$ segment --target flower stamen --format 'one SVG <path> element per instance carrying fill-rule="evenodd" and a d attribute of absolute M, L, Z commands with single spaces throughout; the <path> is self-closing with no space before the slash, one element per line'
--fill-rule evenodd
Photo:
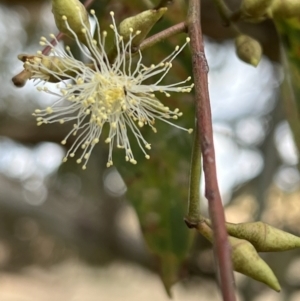
<path fill-rule="evenodd" d="M 43 56 L 40 51 L 36 56 L 25 58 L 25 68 L 31 72 L 32 78 L 47 82 L 51 79 L 55 82 L 59 82 L 56 87 L 59 92 L 45 86 L 37 87 L 38 91 L 58 96 L 58 100 L 53 105 L 43 109 L 38 109 L 33 112 L 38 125 L 57 122 L 61 124 L 70 121 L 74 122 L 72 129 L 60 143 L 64 146 L 72 136 L 76 137 L 63 160 L 65 163 L 68 157 L 75 157 L 81 148 L 81 153 L 76 162 L 83 165 L 81 169 L 85 169 L 93 149 L 99 143 L 103 128 L 106 122 L 109 126 L 109 131 L 105 141 L 108 145 L 108 154 L 107 167 L 113 166 L 112 153 L 114 145 L 125 150 L 125 160 L 133 164 L 137 163 L 134 157 L 128 135 L 128 129 L 132 132 L 146 159 L 150 159 L 150 155 L 145 151 L 151 149 L 151 145 L 143 138 L 141 131 L 147 124 L 156 134 L 155 120 L 161 120 L 177 128 L 191 133 L 192 129 L 186 129 L 171 122 L 182 116 L 182 112 L 177 108 L 173 110 L 161 103 L 155 95 L 159 92 L 170 98 L 171 92 L 188 93 L 193 88 L 193 84 L 185 84 L 191 80 L 191 76 L 180 82 L 167 85 L 160 84 L 172 67 L 172 63 L 177 56 L 189 42 L 189 37 L 182 46 L 176 46 L 172 53 L 157 64 L 153 64 L 148 67 L 142 64 L 142 53 L 138 49 L 135 61 L 133 57 L 132 48 L 133 39 L 142 32 L 130 29 L 125 41 L 118 31 L 113 12 L 110 13 L 112 20 L 111 28 L 114 36 L 116 55 L 111 63 L 105 49 L 105 43 L 108 33 L 100 30 L 100 25 L 95 15 L 95 11 L 91 10 L 91 15 L 96 25 L 96 41 L 83 21 L 79 13 L 82 26 L 81 31 L 85 37 L 87 48 L 82 45 L 75 31 L 71 28 L 67 18 L 62 17 L 66 28 L 73 37 L 82 53 L 91 63 L 87 65 L 75 59 L 68 46 L 64 48 L 58 44 L 55 48 L 45 37 L 41 37 L 40 44 L 51 48 L 51 56 Z M 158 75 L 159 77 L 154 84 L 144 84 L 145 81 Z M 50 37 L 56 39 L 52 33 Z"/>

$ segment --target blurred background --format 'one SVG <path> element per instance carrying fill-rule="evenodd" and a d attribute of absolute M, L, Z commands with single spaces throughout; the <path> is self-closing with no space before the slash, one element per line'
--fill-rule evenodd
<path fill-rule="evenodd" d="M 66 149 L 59 144 L 71 127 L 53 124 L 37 127 L 32 113 L 35 109 L 49 106 L 55 98 L 39 93 L 31 81 L 20 89 L 13 86 L 11 78 L 22 70 L 22 63 L 16 59 L 19 53 L 36 53 L 40 36 L 57 32 L 51 11 L 51 0 L 0 0 L 0 225 L 0 301 L 65 300 L 71 301 L 122 300 L 168 300 L 167 292 L 175 281 L 171 290 L 174 300 L 220 300 L 214 272 L 213 254 L 209 243 L 186 228 L 183 219 L 186 212 L 190 155 L 192 136 L 169 126 L 159 125 L 159 133 L 155 135 L 145 128 L 145 135 L 153 145 L 150 161 L 138 157 L 138 166 L 128 165 L 123 159 L 123 152 L 114 151 L 115 167 L 106 169 L 107 149 L 104 143 L 94 150 L 85 172 L 72 159 L 61 165 Z M 265 54 L 257 69 L 245 64 L 236 57 L 233 40 L 234 34 L 229 28 L 224 28 L 211 0 L 202 0 L 202 22 L 210 71 L 209 78 L 219 182 L 228 222 L 263 221 L 300 236 L 300 217 L 298 156 L 282 105 L 280 86 L 285 76 L 279 61 L 279 44 L 274 26 L 268 21 L 258 24 L 239 24 L 242 31 L 260 40 Z M 240 301 L 283 300 L 300 301 L 300 250 L 262 255 L 274 271 L 282 286 L 280 295 L 262 284 L 236 273 L 237 294 Z M 110 26 L 109 13 L 113 9 L 117 22 L 153 6 L 159 1 L 132 1 L 96 0 L 92 6 L 96 11 L 103 28 Z M 171 52 L 175 45 L 185 43 L 183 33 L 144 52 L 144 64 L 157 63 Z M 172 95 L 169 107 L 178 107 L 185 113 L 178 124 L 191 128 L 194 123 L 193 93 L 189 95 Z M 186 1 L 174 0 L 165 16 L 151 32 L 154 33 L 186 19 Z M 165 81 L 169 83 L 183 80 L 191 74 L 190 54 L 188 47 L 178 57 Z M 73 48 L 75 55 L 80 59 L 80 53 L 69 39 L 64 41 Z M 239 0 L 226 1 L 233 9 L 239 6 Z M 207 212 L 207 204 L 203 196 L 203 213 Z"/>

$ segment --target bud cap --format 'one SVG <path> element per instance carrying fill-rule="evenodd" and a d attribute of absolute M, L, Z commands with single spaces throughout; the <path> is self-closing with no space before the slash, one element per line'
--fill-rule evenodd
<path fill-rule="evenodd" d="M 59 30 L 70 38 L 74 39 L 74 34 L 72 34 L 71 30 L 74 31 L 80 42 L 88 46 L 86 40 L 86 34 L 83 32 L 86 30 L 90 31 L 90 25 L 87 12 L 83 4 L 78 0 L 52 0 L 52 10 L 55 20 L 56 25 Z"/>
<path fill-rule="evenodd" d="M 152 28 L 163 15 L 167 11 L 167 7 L 163 7 L 157 10 L 153 9 L 145 11 L 132 17 L 127 18 L 122 21 L 119 26 L 119 32 L 121 36 L 123 36 L 124 41 L 128 41 L 132 32 L 134 34 L 140 32 L 135 37 L 132 42 L 132 46 L 137 47 L 145 38 L 148 34 Z"/>
<path fill-rule="evenodd" d="M 247 35 L 242 34 L 235 38 L 235 44 L 237 56 L 243 61 L 255 67 L 258 65 L 261 59 L 262 55 L 262 48 L 259 42 L 251 37 Z"/>

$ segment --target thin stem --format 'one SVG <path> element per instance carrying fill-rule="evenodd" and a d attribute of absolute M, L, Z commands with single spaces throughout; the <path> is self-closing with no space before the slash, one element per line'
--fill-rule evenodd
<path fill-rule="evenodd" d="M 180 33 L 187 32 L 187 25 L 185 22 L 181 22 L 168 28 L 164 30 L 145 39 L 139 46 L 132 49 L 132 53 L 131 54 L 127 53 L 127 57 L 131 56 L 138 53 L 138 50 L 142 51 L 152 46 L 157 43 L 162 41 L 172 36 Z M 114 49 L 110 51 L 109 57 L 109 61 L 112 62 L 115 58 L 116 52 L 115 54 Z"/>
<path fill-rule="evenodd" d="M 221 17 L 224 24 L 224 26 L 229 26 L 231 22 L 229 17 L 232 13 L 230 9 L 228 7 L 224 1 L 225 0 L 213 0 L 214 3 L 217 9 L 219 14 Z"/>
<path fill-rule="evenodd" d="M 223 22 L 223 25 L 226 26 L 231 26 L 231 28 L 236 32 L 234 33 L 239 34 L 240 32 L 240 31 L 236 25 L 231 22 L 233 21 L 232 16 L 234 15 L 227 5 L 224 0 L 213 0 L 214 3 Z"/>
<path fill-rule="evenodd" d="M 91 6 L 94 1 L 95 0 L 87 0 L 83 3 L 85 7 L 85 8 L 89 8 Z"/>
<path fill-rule="evenodd" d="M 203 159 L 203 166 L 205 181 L 205 195 L 208 200 L 210 216 L 212 221 L 216 259 L 219 267 L 220 283 L 222 293 L 224 301 L 235 301 L 234 286 L 234 282 L 231 258 L 230 246 L 228 242 L 227 232 L 225 226 L 225 218 L 217 180 L 216 169 L 215 155 L 213 137 L 212 122 L 208 86 L 208 67 L 204 51 L 203 41 L 200 20 L 200 0 L 189 0 L 188 23 L 189 33 L 191 40 L 191 48 L 195 89 L 197 124 L 201 144 L 201 148 Z"/>
<path fill-rule="evenodd" d="M 185 22 L 181 22 L 166 29 L 158 33 L 151 36 L 143 41 L 140 45 L 140 50 L 143 50 L 150 47 L 159 42 L 170 37 L 179 33 L 187 32 L 187 26 Z"/>
<path fill-rule="evenodd" d="M 55 46 L 57 43 L 57 41 L 61 40 L 63 38 L 64 34 L 61 32 L 59 32 L 56 36 L 56 38 L 51 40 L 51 42 L 50 40 L 51 45 Z M 48 45 L 49 46 L 47 46 L 42 50 L 42 54 L 45 55 L 47 55 L 50 51 L 52 47 Z"/>
<path fill-rule="evenodd" d="M 192 153 L 191 167 L 190 176 L 189 198 L 188 209 L 188 214 L 185 220 L 191 225 L 197 225 L 200 219 L 200 189 L 199 189 L 201 174 L 201 153 L 199 136 L 198 131 L 196 126 L 196 130 L 194 136 L 194 141 Z"/>
<path fill-rule="evenodd" d="M 213 243 L 213 232 L 210 226 L 205 221 L 205 219 L 201 219 L 201 221 L 197 224 L 196 229 L 202 236 L 206 238 L 209 242 Z"/>
<path fill-rule="evenodd" d="M 173 0 L 161 0 L 159 3 L 154 9 L 158 9 L 162 7 L 166 7 L 167 6 L 173 2 Z"/>

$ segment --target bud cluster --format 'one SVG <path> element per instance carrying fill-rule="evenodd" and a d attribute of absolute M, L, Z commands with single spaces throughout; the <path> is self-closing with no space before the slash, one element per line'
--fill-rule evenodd
<path fill-rule="evenodd" d="M 262 258 L 258 254 L 258 252 L 274 252 L 290 250 L 300 247 L 300 237 L 295 236 L 286 232 L 282 231 L 262 222 L 256 222 L 252 223 L 242 223 L 240 224 L 226 223 L 227 231 L 229 235 L 229 242 L 231 246 L 232 254 L 232 259 L 234 270 L 250 277 L 256 280 L 264 283 L 276 291 L 280 291 L 280 286 L 278 281 L 272 270 Z M 203 236 L 211 242 L 213 242 L 213 233 L 210 220 L 203 218 L 198 224 L 196 228 Z"/>

